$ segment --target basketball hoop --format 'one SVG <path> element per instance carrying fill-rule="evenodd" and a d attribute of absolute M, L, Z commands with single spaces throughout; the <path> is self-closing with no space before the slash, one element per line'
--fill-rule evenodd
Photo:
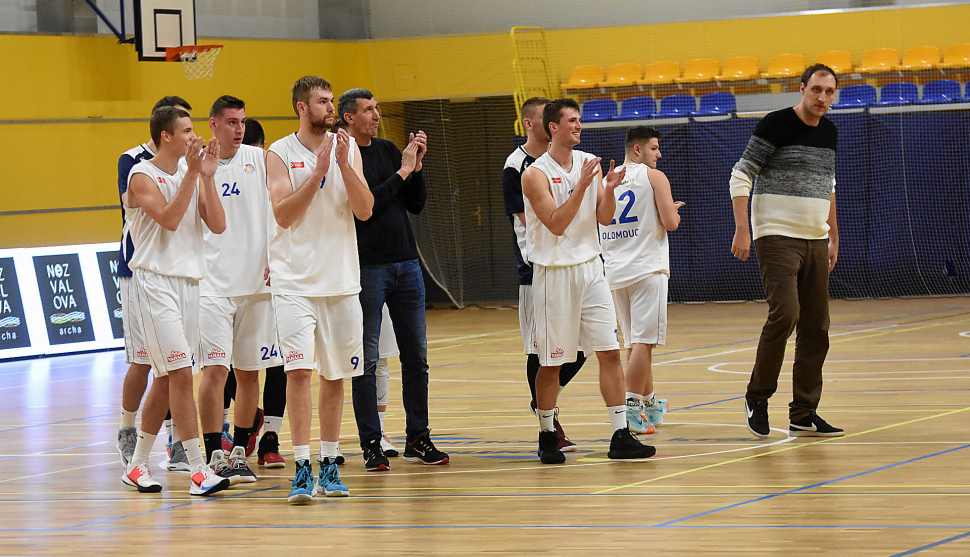
<path fill-rule="evenodd" d="M 214 63 L 223 45 L 189 45 L 180 47 L 166 48 L 166 61 L 182 61 L 186 79 L 190 80 L 203 78 L 210 79 L 214 76 Z"/>

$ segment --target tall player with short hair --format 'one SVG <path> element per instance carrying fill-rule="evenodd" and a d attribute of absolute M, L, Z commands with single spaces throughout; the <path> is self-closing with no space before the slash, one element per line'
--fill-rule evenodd
<path fill-rule="evenodd" d="M 597 224 L 605 226 L 612 220 L 616 204 L 613 193 L 626 173 L 614 171 L 612 161 L 604 189 L 599 158 L 573 149 L 580 141 L 581 124 L 578 104 L 570 98 L 548 102 L 543 111 L 543 124 L 551 140 L 550 149 L 522 174 L 529 256 L 534 266 L 533 284 L 536 346 L 541 365 L 536 381 L 539 422 L 539 458 L 545 465 L 565 462 L 553 427 L 561 364 L 575 360 L 580 339 L 584 348 L 595 350 L 600 366 L 600 389 L 608 409 L 612 434 L 608 457 L 615 459 L 647 458 L 656 453 L 654 448 L 640 443 L 627 429 L 624 399 L 624 379 L 615 329 L 616 317 L 608 285 L 604 278 Z"/>
<path fill-rule="evenodd" d="M 190 495 L 210 495 L 228 486 L 230 480 L 217 476 L 205 462 L 198 439 L 197 413 L 193 395 L 193 375 L 200 355 L 199 322 L 199 281 L 205 274 L 205 255 L 202 224 L 217 234 L 225 230 L 225 216 L 216 191 L 213 176 L 218 165 L 219 147 L 218 140 L 211 141 L 207 149 L 204 141 L 195 135 L 189 113 L 177 108 L 165 107 L 156 111 L 151 118 L 152 139 L 158 147 L 156 156 L 133 167 L 125 200 L 135 252 L 130 262 L 135 293 L 150 359 L 156 376 L 145 402 L 139 437 L 123 481 L 143 492 L 159 492 L 162 486 L 152 478 L 147 460 L 166 411 L 169 406 L 176 425 L 186 439 L 182 440 L 191 468 Z"/>
<path fill-rule="evenodd" d="M 340 424 L 344 398 L 344 379 L 363 374 L 363 317 L 359 300 L 360 275 L 354 217 L 365 220 L 371 217 L 374 199 L 364 180 L 359 149 L 346 132 L 328 133 L 335 120 L 332 86 L 320 77 L 309 76 L 298 79 L 292 89 L 292 104 L 301 124 L 298 131 L 273 143 L 267 156 L 267 170 L 275 224 L 269 243 L 269 263 L 281 350 L 287 375 L 287 399 L 297 472 L 287 501 L 294 503 L 310 502 L 317 491 L 309 458 L 310 427 L 312 404 L 310 393 L 311 369 L 320 375 L 319 408 L 320 432 L 320 486 L 327 496 L 347 496 L 350 490 L 339 480 L 336 461 Z"/>
<path fill-rule="evenodd" d="M 265 160 L 263 149 L 242 144 L 246 123 L 245 102 L 235 97 L 224 94 L 214 102 L 210 111 L 209 126 L 221 149 L 219 165 L 215 173 L 215 184 L 226 214 L 226 231 L 219 235 L 204 230 L 207 274 L 200 284 L 200 314 L 203 375 L 199 392 L 200 415 L 207 459 L 214 470 L 234 483 L 257 481 L 246 459 L 259 397 L 258 370 L 282 364 L 277 345 L 276 319 L 271 294 L 264 277 L 267 261 L 267 241 L 271 210 L 266 184 Z M 229 456 L 222 451 L 223 391 L 231 363 L 236 380 L 233 445 Z"/>
<path fill-rule="evenodd" d="M 660 131 L 643 126 L 636 126 L 627 131 L 625 145 L 624 178 L 614 192 L 617 202 L 613 221 L 601 231 L 607 281 L 610 285 L 620 327 L 628 353 L 626 376 L 627 423 L 630 430 L 639 433 L 653 433 L 655 426 L 661 424 L 668 402 L 655 397 L 651 364 L 653 346 L 665 343 L 667 319 L 667 284 L 670 273 L 668 231 L 676 230 L 680 222 L 678 210 L 685 203 L 673 201 L 669 182 L 663 172 L 657 170 L 657 160 L 662 156 L 659 147 Z"/>

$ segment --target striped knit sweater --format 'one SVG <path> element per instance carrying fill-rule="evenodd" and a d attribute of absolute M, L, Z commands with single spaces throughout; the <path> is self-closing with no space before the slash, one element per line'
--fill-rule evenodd
<path fill-rule="evenodd" d="M 740 160 L 733 168 L 730 185 L 731 197 L 751 196 L 751 219 L 753 239 L 774 235 L 805 239 L 826 239 L 830 228 L 827 223 L 831 197 L 835 190 L 835 168 L 837 137 L 837 129 L 831 121 L 823 117 L 817 126 L 809 126 L 798 117 L 793 108 L 787 108 L 767 114 L 756 127 Z"/>

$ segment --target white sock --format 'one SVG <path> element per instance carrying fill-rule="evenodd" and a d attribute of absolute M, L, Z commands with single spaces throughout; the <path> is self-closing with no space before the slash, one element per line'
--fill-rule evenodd
<path fill-rule="evenodd" d="M 199 439 L 195 438 L 196 439 L 184 440 L 183 439 L 182 444 L 189 462 L 190 469 L 194 471 L 205 464 L 204 454 L 202 451 Z"/>
<path fill-rule="evenodd" d="M 230 423 L 228 418 L 229 416 L 229 408 L 224 408 L 224 418 L 223 422 L 224 424 L 228 424 Z"/>
<path fill-rule="evenodd" d="M 656 400 L 655 394 L 656 393 L 652 392 L 650 394 L 644 397 L 645 404 L 649 406 L 655 404 Z"/>
<path fill-rule="evenodd" d="M 166 432 L 167 436 L 171 439 L 173 434 L 172 429 L 173 431 L 173 423 L 171 419 L 167 419 L 165 420 L 164 421 L 164 425 Z"/>
<path fill-rule="evenodd" d="M 309 461 L 310 455 L 310 449 L 308 444 L 306 445 L 300 445 L 298 446 L 294 445 L 294 460 L 298 461 L 302 460 Z"/>
<path fill-rule="evenodd" d="M 328 457 L 334 458 L 338 456 L 339 452 L 338 447 L 338 441 L 327 441 L 321 440 L 320 443 L 320 455 L 319 455 L 321 459 Z"/>
<path fill-rule="evenodd" d="M 384 431 L 384 423 L 386 415 L 386 412 L 378 412 L 379 416 L 379 420 L 381 425 L 381 430 L 383 434 Z"/>
<path fill-rule="evenodd" d="M 537 412 L 540 424 L 540 431 L 555 431 L 554 421 L 555 417 L 555 409 L 547 410 L 538 409 Z"/>
<path fill-rule="evenodd" d="M 128 471 L 132 470 L 137 465 L 147 463 L 154 443 L 158 434 L 151 434 L 143 431 L 139 431 L 135 449 L 129 464 Z"/>
<path fill-rule="evenodd" d="M 642 406 L 644 401 L 644 397 L 640 394 L 631 392 L 626 392 L 626 399 L 629 404 L 629 401 L 634 400 L 638 402 Z"/>
<path fill-rule="evenodd" d="M 274 432 L 278 434 L 280 430 L 282 425 L 283 417 L 264 415 L 264 430 Z"/>
<path fill-rule="evenodd" d="M 171 426 L 169 434 L 170 434 L 173 444 L 177 443 L 181 441 L 179 434 L 178 429 L 173 423 Z"/>
<path fill-rule="evenodd" d="M 626 412 L 626 405 L 620 406 L 607 407 L 610 419 L 611 430 L 614 432 L 627 427 Z"/>
<path fill-rule="evenodd" d="M 137 411 L 128 411 L 121 407 L 120 428 L 125 428 L 134 427 L 136 421 Z"/>

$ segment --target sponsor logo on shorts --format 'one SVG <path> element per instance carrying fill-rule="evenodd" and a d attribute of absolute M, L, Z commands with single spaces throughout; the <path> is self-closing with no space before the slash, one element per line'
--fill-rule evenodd
<path fill-rule="evenodd" d="M 212 348 L 207 355 L 207 359 L 226 358 L 226 352 L 218 348 Z"/>
<path fill-rule="evenodd" d="M 551 352 L 550 355 L 551 358 L 559 358 L 564 356 L 564 350 L 561 348 L 557 348 L 557 349 Z"/>
<path fill-rule="evenodd" d="M 286 363 L 296 360 L 303 360 L 304 358 L 303 353 L 293 350 L 292 349 L 286 357 Z"/>
<path fill-rule="evenodd" d="M 249 174 L 255 173 L 255 169 L 254 165 L 250 164 L 246 164 L 244 167 L 245 172 Z"/>
<path fill-rule="evenodd" d="M 304 168 L 304 162 L 300 161 L 296 162 L 291 162 L 290 164 L 290 168 L 293 169 L 300 168 Z"/>
<path fill-rule="evenodd" d="M 147 357 L 148 355 L 147 348 L 143 347 L 135 354 L 139 357 Z"/>
<path fill-rule="evenodd" d="M 173 350 L 167 358 L 167 362 L 171 363 L 172 362 L 184 359 L 188 356 L 182 352 L 177 350 Z"/>

